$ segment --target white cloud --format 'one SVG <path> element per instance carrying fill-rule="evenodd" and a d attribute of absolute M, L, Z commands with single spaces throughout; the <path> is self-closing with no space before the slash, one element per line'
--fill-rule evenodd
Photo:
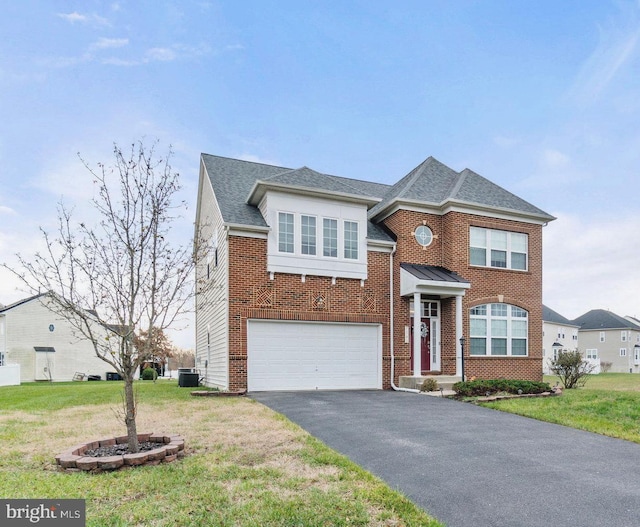
<path fill-rule="evenodd" d="M 105 18 L 95 14 L 86 15 L 73 11 L 75 12 L 69 13 L 58 13 L 57 16 L 73 24 L 77 23 L 84 24 L 96 25 L 101 26 L 110 26 L 109 21 Z"/>
<path fill-rule="evenodd" d="M 0 214 L 13 215 L 17 214 L 15 213 L 17 212 L 13 209 L 9 207 L 0 205 Z"/>
<path fill-rule="evenodd" d="M 634 213 L 614 217 L 608 216 L 577 216 L 561 212 L 554 214 L 558 219 L 543 229 L 544 249 L 544 303 L 568 318 L 573 319 L 591 309 L 608 309 L 620 315 L 640 315 L 640 299 L 637 294 L 640 289 L 640 274 L 629 271 L 636 268 L 640 257 L 640 248 L 637 243 L 637 233 L 640 229 L 640 217 Z"/>
<path fill-rule="evenodd" d="M 599 42 L 597 47 L 583 65 L 567 98 L 575 101 L 582 106 L 592 105 L 610 85 L 612 81 L 624 67 L 629 65 L 638 53 L 638 43 L 640 39 L 640 1 L 636 5 L 620 3 L 621 13 L 614 19 L 608 21 L 600 27 Z"/>

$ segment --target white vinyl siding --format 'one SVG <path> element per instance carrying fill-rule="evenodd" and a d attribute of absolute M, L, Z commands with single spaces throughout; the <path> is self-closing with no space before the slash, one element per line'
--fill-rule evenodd
<path fill-rule="evenodd" d="M 207 177 L 205 174 L 200 201 L 200 209 L 199 226 L 215 237 L 216 250 L 214 256 L 218 265 L 210 266 L 210 282 L 206 288 L 196 296 L 197 307 L 196 312 L 196 367 L 205 378 L 205 385 L 228 389 L 228 303 L 222 300 L 228 296 L 229 272 L 228 259 L 229 241 L 223 225 L 223 220 Z M 195 271 L 197 284 L 206 270 L 198 266 Z"/>
<path fill-rule="evenodd" d="M 527 271 L 528 266 L 528 234 L 475 227 L 470 227 L 470 251 L 469 256 L 471 265 Z"/>

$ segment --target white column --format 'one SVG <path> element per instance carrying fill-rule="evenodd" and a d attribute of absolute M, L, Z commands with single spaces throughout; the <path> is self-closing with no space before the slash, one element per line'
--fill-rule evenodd
<path fill-rule="evenodd" d="M 460 338 L 462 337 L 463 325 L 462 300 L 463 297 L 460 295 L 455 296 L 455 323 L 456 345 L 456 376 L 462 376 L 462 350 L 460 342 Z"/>
<path fill-rule="evenodd" d="M 421 293 L 414 293 L 414 303 L 413 326 L 413 376 L 421 376 L 422 367 L 421 362 L 421 334 L 420 330 L 421 320 Z"/>

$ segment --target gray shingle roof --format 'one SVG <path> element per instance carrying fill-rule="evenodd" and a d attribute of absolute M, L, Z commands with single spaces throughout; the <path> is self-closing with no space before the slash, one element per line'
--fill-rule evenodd
<path fill-rule="evenodd" d="M 412 202 L 435 206 L 442 206 L 448 203 L 481 207 L 531 216 L 541 221 L 551 221 L 553 217 L 529 203 L 483 177 L 468 169 L 458 173 L 432 157 L 428 158 L 393 186 L 324 174 L 305 167 L 294 169 L 210 155 L 202 153 L 202 161 L 210 180 L 225 222 L 256 227 L 268 227 L 257 207 L 247 202 L 249 196 L 256 185 L 274 184 L 310 190 L 336 193 L 359 197 L 365 200 L 371 198 L 369 216 L 373 219 L 398 202 Z M 391 241 L 389 234 L 375 223 L 369 222 L 368 235 L 370 239 Z"/>
<path fill-rule="evenodd" d="M 31 301 L 46 295 L 46 293 L 39 293 L 41 294 L 34 295 L 24 299 L 20 300 L 8 305 L 0 307 L 0 313 L 8 311 L 23 304 L 27 303 Z"/>
<path fill-rule="evenodd" d="M 568 319 L 545 305 L 543 305 L 542 320 L 545 322 L 555 323 L 560 324 L 572 326 L 577 326 L 573 322 Z"/>
<path fill-rule="evenodd" d="M 379 191 L 383 185 L 323 174 L 304 167 L 296 170 L 288 168 L 203 154 L 202 160 L 209 178 L 224 220 L 226 223 L 260 227 L 268 227 L 258 208 L 247 203 L 247 198 L 257 181 L 267 181 L 285 185 L 289 184 L 302 188 L 330 191 L 369 197 L 376 197 L 371 191 Z M 393 241 L 388 232 L 369 221 L 366 237 L 373 240 L 384 241 Z"/>
<path fill-rule="evenodd" d="M 640 330 L 640 326 L 636 325 L 631 321 L 620 316 L 612 312 L 602 309 L 596 309 L 588 312 L 575 319 L 573 323 L 578 326 L 583 330 L 595 330 L 618 329 L 629 329 Z"/>
<path fill-rule="evenodd" d="M 392 187 L 383 197 L 383 201 L 371 209 L 370 216 L 374 218 L 399 201 L 421 202 L 428 204 L 439 206 L 450 202 L 510 211 L 521 214 L 531 215 L 543 221 L 552 221 L 554 217 L 476 173 L 470 170 L 466 169 L 459 173 L 441 163 L 431 156 Z"/>

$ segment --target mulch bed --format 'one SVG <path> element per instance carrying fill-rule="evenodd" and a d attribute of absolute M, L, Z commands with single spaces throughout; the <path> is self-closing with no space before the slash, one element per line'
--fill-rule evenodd
<path fill-rule="evenodd" d="M 91 457 L 103 457 L 129 454 L 128 444 L 115 444 L 117 445 L 105 446 L 101 446 L 94 449 L 86 450 L 83 455 Z M 139 443 L 139 452 L 146 452 L 164 446 L 165 443 L 153 442 L 148 441 Z"/>

